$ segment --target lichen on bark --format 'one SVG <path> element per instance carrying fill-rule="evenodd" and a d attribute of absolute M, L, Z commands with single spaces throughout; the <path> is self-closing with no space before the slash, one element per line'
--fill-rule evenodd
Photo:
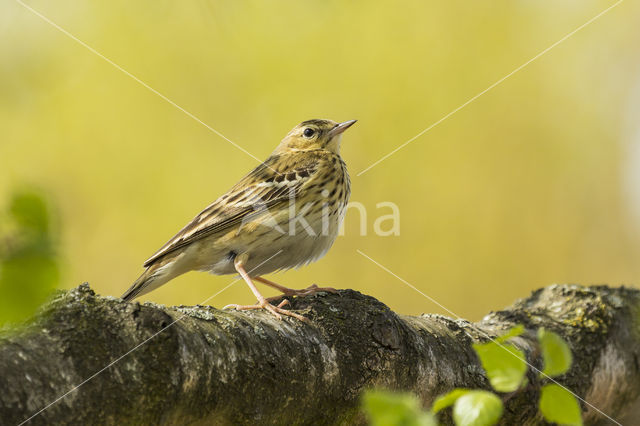
<path fill-rule="evenodd" d="M 44 408 L 29 424 L 257 424 L 355 424 L 365 422 L 358 407 L 362 390 L 376 386 L 415 392 L 427 406 L 439 395 L 455 387 L 490 388 L 471 344 L 501 334 L 515 324 L 523 324 L 527 331 L 513 341 L 536 367 L 542 366 L 535 347 L 535 331 L 542 326 L 556 332 L 568 341 L 576 359 L 570 371 L 559 381 L 613 418 L 621 418 L 637 403 L 640 393 L 639 291 L 628 288 L 553 286 L 538 290 L 508 308 L 490 314 L 477 323 L 430 314 L 414 317 L 398 315 L 374 298 L 350 290 L 293 299 L 290 305 L 311 320 L 308 324 L 289 318 L 279 321 L 266 313 L 223 311 L 207 306 L 169 307 L 153 304 L 126 303 L 117 298 L 96 296 L 87 284 L 59 294 L 27 325 L 0 336 L 0 416 L 8 424 L 18 424 Z M 538 424 L 540 420 L 535 402 L 540 392 L 535 385 L 509 399 L 503 419 L 504 424 Z M 607 419 L 583 403 L 587 424 L 607 424 Z M 529 372 L 529 380 L 536 383 L 536 372 Z"/>

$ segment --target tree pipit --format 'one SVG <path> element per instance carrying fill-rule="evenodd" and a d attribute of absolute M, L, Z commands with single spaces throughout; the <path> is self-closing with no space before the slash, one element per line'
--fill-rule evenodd
<path fill-rule="evenodd" d="M 344 216 L 350 192 L 350 181 L 345 164 L 339 154 L 342 133 L 357 121 L 338 123 L 328 120 L 310 120 L 301 123 L 289 132 L 270 156 L 223 195 L 206 208 L 144 263 L 146 270 L 121 297 L 127 301 L 151 291 L 182 274 L 193 270 L 204 271 L 219 275 L 239 273 L 259 301 L 254 305 L 228 305 L 239 310 L 266 309 L 280 319 L 282 314 L 305 320 L 303 316 L 282 308 L 286 301 L 276 306 L 270 304 L 275 298 L 265 299 L 255 286 L 254 281 L 273 287 L 288 296 L 305 296 L 320 291 L 336 291 L 331 288 L 320 288 L 314 285 L 302 290 L 290 289 L 263 278 L 264 274 L 305 265 L 322 257 L 334 243 Z"/>

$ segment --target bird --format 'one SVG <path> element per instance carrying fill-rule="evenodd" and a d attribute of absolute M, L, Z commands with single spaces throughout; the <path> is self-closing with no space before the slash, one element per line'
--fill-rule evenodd
<path fill-rule="evenodd" d="M 320 291 L 335 292 L 333 288 L 314 285 L 301 290 L 286 287 L 264 278 L 263 275 L 306 265 L 323 257 L 334 243 L 345 215 L 351 186 L 346 164 L 340 156 L 340 148 L 343 132 L 352 126 L 357 120 L 340 122 L 324 119 L 313 119 L 302 122 L 291 130 L 268 157 L 226 192 L 209 205 L 144 263 L 145 271 L 121 297 L 126 301 L 130 301 L 155 289 L 189 271 L 203 271 L 217 275 L 238 274 L 247 284 L 258 301 L 253 305 L 232 304 L 224 307 L 239 310 L 266 310 L 279 319 L 284 315 L 306 321 L 306 317 L 283 308 L 289 301 L 285 298 L 277 306 L 271 303 L 283 296 L 265 298 L 256 287 L 255 281 L 276 289 L 286 296 L 306 296 Z"/>

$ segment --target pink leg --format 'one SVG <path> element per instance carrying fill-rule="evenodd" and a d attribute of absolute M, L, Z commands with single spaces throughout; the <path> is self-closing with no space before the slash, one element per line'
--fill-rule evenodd
<path fill-rule="evenodd" d="M 328 287 L 319 287 L 314 284 L 305 289 L 301 290 L 292 289 L 281 285 L 274 282 L 266 279 L 262 277 L 256 277 L 253 279 L 278 290 L 282 292 L 286 296 L 301 296 L 299 297 L 315 294 L 315 293 L 324 291 L 325 292 L 337 293 L 336 289 Z M 268 301 L 270 301 L 278 299 L 283 296 L 276 296 L 265 299 Z"/>
<path fill-rule="evenodd" d="M 286 303 L 280 303 L 277 307 L 270 304 L 267 299 L 264 298 L 257 289 L 245 269 L 243 264 L 247 256 L 238 256 L 235 261 L 234 265 L 237 271 L 242 277 L 258 300 L 257 305 L 241 305 L 233 304 L 225 306 L 223 309 L 231 307 L 235 308 L 237 310 L 247 310 L 264 309 L 270 312 L 279 319 L 282 319 L 281 314 L 293 317 L 303 321 L 308 321 L 308 319 L 303 316 L 282 308 Z"/>

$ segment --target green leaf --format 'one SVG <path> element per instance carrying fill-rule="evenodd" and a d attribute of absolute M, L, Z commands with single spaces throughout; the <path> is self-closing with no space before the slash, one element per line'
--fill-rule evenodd
<path fill-rule="evenodd" d="M 547 375 L 552 377 L 564 374 L 570 368 L 572 361 L 572 354 L 570 349 L 566 342 L 561 337 L 555 333 L 542 328 L 538 330 L 538 340 L 541 348 L 544 364 L 543 375 Z"/>
<path fill-rule="evenodd" d="M 378 390 L 372 390 L 366 392 L 363 397 L 363 408 L 367 415 L 372 426 L 392 426 L 396 425 L 411 426 L 435 426 L 438 424 L 432 414 L 422 411 L 420 402 L 415 395 L 404 393 L 393 393 L 388 391 Z"/>
<path fill-rule="evenodd" d="M 22 190 L 15 193 L 10 201 L 9 212 L 13 220 L 23 229 L 27 229 L 40 234 L 47 234 L 49 227 L 49 216 L 47 206 L 43 196 L 34 190 Z"/>
<path fill-rule="evenodd" d="M 434 402 L 431 409 L 432 413 L 437 413 L 443 409 L 448 407 L 454 404 L 459 397 L 469 392 L 471 390 L 467 389 L 458 388 L 454 389 L 446 394 L 439 396 Z"/>
<path fill-rule="evenodd" d="M 501 417 L 503 410 L 503 405 L 501 399 L 491 392 L 478 390 L 476 391 L 471 391 L 460 397 L 456 400 L 453 410 L 453 417 L 457 426 L 488 426 L 496 424 Z"/>
<path fill-rule="evenodd" d="M 494 341 L 499 343 L 503 343 L 510 339 L 514 337 L 520 336 L 524 331 L 524 325 L 520 324 L 513 327 L 505 333 L 505 334 L 494 339 Z"/>
<path fill-rule="evenodd" d="M 493 342 L 482 344 L 474 344 L 473 346 L 486 372 L 492 386 L 496 391 L 503 392 L 511 392 L 516 390 L 520 387 L 527 370 L 527 366 L 523 352 L 510 344 L 498 344 Z"/>
<path fill-rule="evenodd" d="M 0 324 L 21 322 L 33 313 L 37 307 L 45 301 L 59 282 L 60 274 L 59 260 L 55 248 L 47 205 L 43 197 L 33 190 L 15 192 L 6 213 L 0 216 L 10 219 L 0 235 Z"/>
<path fill-rule="evenodd" d="M 544 417 L 547 421 L 557 423 L 561 425 L 582 426 L 581 410 L 577 400 L 571 393 L 562 387 L 555 384 L 547 384 L 542 388 L 539 406 Z"/>

